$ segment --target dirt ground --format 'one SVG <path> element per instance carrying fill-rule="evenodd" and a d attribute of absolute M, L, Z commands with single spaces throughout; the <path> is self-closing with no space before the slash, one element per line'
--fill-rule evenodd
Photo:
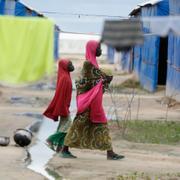
<path fill-rule="evenodd" d="M 49 162 L 48 167 L 52 170 L 63 176 L 65 179 L 80 180 L 86 180 L 84 179 L 94 180 L 117 179 L 117 176 L 124 175 L 140 174 L 141 177 L 143 172 L 153 179 L 154 178 L 162 174 L 166 174 L 165 179 L 171 179 L 170 177 L 176 179 L 180 179 L 180 145 L 175 146 L 165 145 L 148 144 L 132 143 L 118 138 L 119 130 L 115 129 L 111 131 L 112 140 L 115 152 L 125 155 L 125 159 L 118 161 L 110 161 L 106 159 L 106 152 L 85 150 L 72 149 L 72 152 L 79 158 L 75 159 L 61 159 L 57 153 Z M 5 147 L 0 147 L 0 179 L 5 180 L 18 179 L 24 179 L 28 180 L 33 178 L 39 180 L 46 178 L 26 168 L 25 164 L 23 160 L 26 156 L 25 152 L 22 148 L 14 146 L 13 133 L 17 128 L 22 128 L 26 127 L 34 121 L 32 118 L 24 116 L 19 116 L 16 114 L 31 112 L 38 113 L 42 113 L 47 106 L 54 92 L 54 89 L 35 89 L 27 87 L 10 87 L 0 86 L 0 136 L 11 136 L 11 142 L 9 146 Z M 168 115 L 167 112 L 167 106 L 162 100 L 164 96 L 164 92 L 163 90 L 153 94 L 149 94 L 144 92 L 138 91 L 136 93 L 131 104 L 129 119 L 134 119 L 153 120 L 180 120 L 180 108 L 179 104 L 176 104 L 172 107 L 168 109 Z M 119 118 L 124 120 L 128 107 L 128 103 L 132 99 L 132 94 L 123 93 L 112 97 L 112 99 L 110 94 L 105 94 L 104 101 L 105 110 L 109 117 L 113 117 L 115 116 L 113 108 L 117 109 Z M 117 76 L 114 78 L 112 83 L 122 82 L 131 77 L 133 75 L 124 75 L 122 76 Z M 13 101 L 15 97 L 23 97 L 25 100 L 18 104 Z M 76 67 L 77 71 L 72 76 L 72 78 L 77 77 L 81 64 L 80 62 Z M 105 65 L 102 67 L 113 69 L 113 65 Z M 115 104 L 112 103 L 114 99 Z"/>
<path fill-rule="evenodd" d="M 12 88 L 0 87 L 0 93 L 1 91 L 0 100 L 0 136 L 7 136 L 11 138 L 10 140 L 10 144 L 7 146 L 0 146 L 0 179 L 5 180 L 18 180 L 22 179 L 26 180 L 30 180 L 35 179 L 42 180 L 46 179 L 44 177 L 26 168 L 26 164 L 25 164 L 24 160 L 26 157 L 26 153 L 24 149 L 20 147 L 15 146 L 15 141 L 14 143 L 13 137 L 15 130 L 19 128 L 24 128 L 26 127 L 34 121 L 30 118 L 23 116 L 23 117 L 15 115 L 17 113 L 31 112 L 36 111 L 34 112 L 41 111 L 36 108 L 33 108 L 28 105 L 22 104 L 16 105 L 18 104 L 13 104 L 10 99 L 14 96 L 25 96 L 30 98 L 31 97 L 36 95 L 34 93 L 30 94 L 29 92 L 24 91 L 20 88 Z"/>

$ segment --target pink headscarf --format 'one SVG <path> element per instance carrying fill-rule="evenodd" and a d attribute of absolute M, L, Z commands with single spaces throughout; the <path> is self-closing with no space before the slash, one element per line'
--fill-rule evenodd
<path fill-rule="evenodd" d="M 87 42 L 86 47 L 86 60 L 87 60 L 93 64 L 96 68 L 99 68 L 98 63 L 97 65 L 96 54 L 96 50 L 99 44 L 99 42 L 94 40 L 91 40 Z"/>
<path fill-rule="evenodd" d="M 85 111 L 88 107 L 90 110 L 90 118 L 91 122 L 96 123 L 107 123 L 107 119 L 102 105 L 103 89 L 103 86 L 102 79 L 98 84 L 88 91 L 84 93 L 77 96 L 77 106 L 78 112 L 76 113 L 81 113 Z M 99 68 L 99 67 L 96 60 L 96 50 L 99 44 L 99 42 L 91 40 L 90 42 L 89 40 L 86 46 L 86 59 L 92 63 L 95 67 Z"/>

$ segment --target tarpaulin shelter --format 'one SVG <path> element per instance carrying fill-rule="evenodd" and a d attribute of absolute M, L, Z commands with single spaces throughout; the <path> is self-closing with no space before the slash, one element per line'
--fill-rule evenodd
<path fill-rule="evenodd" d="M 158 84 L 166 85 L 166 95 L 171 97 L 179 101 L 180 99 L 180 42 L 179 31 L 178 27 L 180 26 L 179 19 L 178 15 L 180 14 L 180 0 L 152 0 L 145 3 L 138 5 L 130 14 L 131 18 L 136 17 L 142 18 L 143 22 L 143 31 L 145 35 L 145 40 L 143 46 L 135 46 L 133 49 L 133 56 L 132 54 L 133 62 L 133 70 L 139 79 L 142 86 L 150 92 L 154 92 L 156 89 Z M 148 17 L 156 17 L 156 21 L 146 20 L 144 19 Z M 163 18 L 167 16 L 167 20 Z M 128 59 L 127 59 L 126 63 L 128 64 Z M 158 19 L 157 17 L 163 17 Z"/>
<path fill-rule="evenodd" d="M 150 24 L 148 23 L 143 23 L 143 31 L 145 35 L 144 40 L 144 44 L 141 46 L 135 46 L 133 49 L 133 68 L 138 77 L 143 88 L 153 93 L 156 89 L 158 84 L 164 85 L 166 84 L 167 62 L 168 43 L 168 39 L 167 37 L 163 38 L 159 36 L 151 34 L 150 31 Z M 141 4 L 130 13 L 131 17 L 132 16 L 142 17 L 167 16 L 169 15 L 169 0 L 157 0 L 155 1 L 149 1 L 145 3 Z"/>
<path fill-rule="evenodd" d="M 6 15 L 19 16 L 36 17 L 43 17 L 45 18 L 43 14 L 39 13 L 31 8 L 27 6 L 23 3 L 17 0 L 0 0 L 0 15 Z M 58 26 L 56 24 L 54 27 L 54 58 L 56 61 L 59 57 L 59 32 L 60 30 Z"/>

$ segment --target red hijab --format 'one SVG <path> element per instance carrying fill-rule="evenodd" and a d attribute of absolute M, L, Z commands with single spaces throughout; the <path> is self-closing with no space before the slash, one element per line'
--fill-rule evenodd
<path fill-rule="evenodd" d="M 58 116 L 63 116 L 65 117 L 69 115 L 69 109 L 71 100 L 72 90 L 72 83 L 69 71 L 68 70 L 68 65 L 70 61 L 66 59 L 63 59 L 58 62 L 58 71 L 56 89 L 55 94 L 51 102 L 46 110 L 43 114 L 45 116 L 56 121 L 58 120 Z"/>

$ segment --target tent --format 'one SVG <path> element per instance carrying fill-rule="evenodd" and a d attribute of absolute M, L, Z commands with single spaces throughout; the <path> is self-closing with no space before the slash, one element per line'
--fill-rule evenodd
<path fill-rule="evenodd" d="M 0 0 L 0 15 L 8 15 L 19 16 L 36 17 L 43 17 L 45 18 L 43 14 L 41 14 L 29 7 L 28 7 L 24 4 L 17 0 Z M 56 24 L 54 27 L 54 58 L 56 61 L 59 57 L 59 32 L 60 30 L 58 26 Z"/>

